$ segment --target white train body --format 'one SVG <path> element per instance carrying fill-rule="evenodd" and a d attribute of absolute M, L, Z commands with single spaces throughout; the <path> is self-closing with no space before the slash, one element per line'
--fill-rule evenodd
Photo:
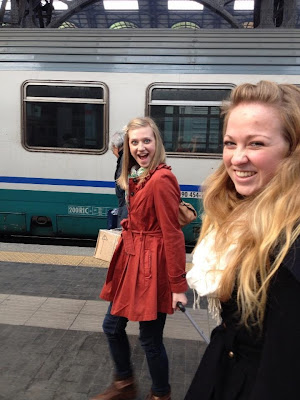
<path fill-rule="evenodd" d="M 0 234 L 26 234 L 48 236 L 96 237 L 99 228 L 105 228 L 107 210 L 116 206 L 113 181 L 116 159 L 108 147 L 109 135 L 120 129 L 133 117 L 151 115 L 162 128 L 167 151 L 167 161 L 175 174 L 181 187 L 183 197 L 199 208 L 202 182 L 219 165 L 221 157 L 220 145 L 214 136 L 221 126 L 211 128 L 211 143 L 206 142 L 194 151 L 191 146 L 191 137 L 204 135 L 202 126 L 197 124 L 197 112 L 201 122 L 216 124 L 216 117 L 202 116 L 202 110 L 216 110 L 221 103 L 218 93 L 223 90 L 222 98 L 234 86 L 244 82 L 256 82 L 263 79 L 296 84 L 300 84 L 300 34 L 296 31 L 192 31 L 148 30 L 113 32 L 94 30 L 24 30 L 1 29 L 0 34 L 1 49 L 0 60 L 1 113 L 0 144 L 1 159 L 0 184 Z M 90 103 L 83 112 L 85 120 L 83 127 L 86 131 L 91 128 L 90 141 L 92 147 L 63 145 L 61 141 L 72 133 L 72 127 L 68 126 L 68 105 L 57 119 L 56 145 L 39 144 L 39 135 L 44 135 L 41 114 L 47 105 L 55 108 L 57 104 L 77 103 Z M 94 98 L 60 97 L 47 92 L 49 87 L 68 88 L 91 88 Z M 200 220 L 185 229 L 186 241 L 195 241 Z M 185 150 L 176 148 L 186 131 Z M 102 132 L 100 142 L 95 143 L 95 128 Z M 48 121 L 44 124 L 50 138 Z M 68 135 L 62 133 L 63 128 L 68 130 Z M 100 120 L 96 115 L 101 108 Z M 214 150 L 203 151 L 205 146 Z M 197 135 L 198 128 L 202 131 L 201 135 Z M 85 135 L 85 144 L 90 140 Z"/>

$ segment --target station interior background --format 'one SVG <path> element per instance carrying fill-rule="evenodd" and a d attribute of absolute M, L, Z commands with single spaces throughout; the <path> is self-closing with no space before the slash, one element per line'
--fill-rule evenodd
<path fill-rule="evenodd" d="M 300 28 L 300 0 L 153 0 L 0 0 L 0 28 L 4 29 L 13 28 L 67 28 L 71 29 L 90 28 L 124 29 L 128 28 L 143 29 L 156 28 L 163 29 L 167 28 L 174 29 L 253 29 Z"/>

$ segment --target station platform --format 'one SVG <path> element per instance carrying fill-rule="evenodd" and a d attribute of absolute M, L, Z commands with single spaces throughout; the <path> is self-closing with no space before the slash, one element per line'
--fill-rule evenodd
<path fill-rule="evenodd" d="M 98 297 L 106 276 L 107 264 L 93 257 L 94 249 L 88 247 L 50 246 L 0 242 L 0 400 L 37 400 L 86 400 L 106 387 L 113 377 L 113 367 L 109 354 L 105 336 L 102 330 L 102 323 L 108 304 Z M 168 316 L 164 336 L 170 364 L 170 382 L 172 386 L 172 400 L 182 400 L 192 379 L 206 346 L 202 339 L 183 313 L 176 311 L 174 315 Z M 150 379 L 147 368 L 145 357 L 138 340 L 138 323 L 129 321 L 127 330 L 132 350 L 134 366 L 139 387 L 139 396 L 136 400 L 144 400 L 150 386 Z M 216 324 L 209 316 L 206 309 L 192 310 L 193 293 L 188 291 L 188 310 L 207 337 Z M 191 265 L 191 255 L 187 254 L 187 270 Z"/>

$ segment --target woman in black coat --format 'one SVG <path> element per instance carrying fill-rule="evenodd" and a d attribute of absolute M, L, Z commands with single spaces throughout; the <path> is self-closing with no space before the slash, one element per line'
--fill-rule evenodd
<path fill-rule="evenodd" d="M 121 228 L 121 221 L 127 217 L 128 213 L 125 196 L 125 190 L 120 187 L 117 182 L 117 179 L 120 177 L 122 169 L 123 155 L 124 131 L 117 131 L 112 135 L 109 146 L 113 153 L 117 158 L 117 163 L 114 178 L 116 185 L 115 189 L 116 195 L 118 199 L 118 212 L 117 227 Z"/>
<path fill-rule="evenodd" d="M 261 81 L 257 85 L 243 84 L 233 90 L 230 100 L 224 104 L 224 139 L 223 162 L 219 169 L 210 177 L 205 186 L 204 207 L 205 213 L 201 234 L 194 253 L 192 270 L 187 274 L 188 284 L 202 296 L 208 296 L 209 310 L 220 319 L 220 325 L 212 332 L 211 339 L 184 400 L 265 400 L 300 399 L 300 385 L 298 381 L 298 365 L 300 357 L 300 324 L 299 320 L 300 298 L 300 101 L 300 90 L 292 85 Z"/>

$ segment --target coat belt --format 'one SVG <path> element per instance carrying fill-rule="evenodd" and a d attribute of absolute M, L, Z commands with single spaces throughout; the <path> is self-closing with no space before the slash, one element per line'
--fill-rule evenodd
<path fill-rule="evenodd" d="M 128 223 L 125 223 L 129 220 L 127 220 L 122 223 L 122 229 L 123 227 L 122 233 L 122 237 L 123 239 L 125 252 L 129 255 L 135 255 L 135 251 L 133 238 L 133 234 L 139 234 L 142 242 L 144 237 L 149 235 L 152 236 L 162 237 L 162 232 L 161 230 L 153 231 L 142 231 L 132 230 L 128 228 Z"/>

